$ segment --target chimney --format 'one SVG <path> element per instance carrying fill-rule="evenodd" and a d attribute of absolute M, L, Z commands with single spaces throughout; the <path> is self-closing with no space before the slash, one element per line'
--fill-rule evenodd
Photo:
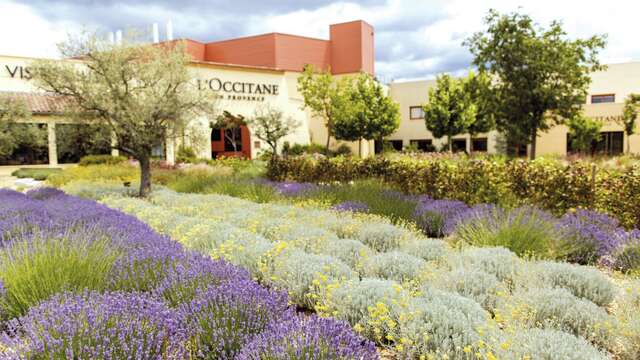
<path fill-rule="evenodd" d="M 167 41 L 172 41 L 173 39 L 173 27 L 172 22 L 170 19 L 167 23 L 166 28 L 167 37 Z"/>
<path fill-rule="evenodd" d="M 115 38 L 116 44 L 121 45 L 123 40 L 123 35 L 122 30 L 117 30 L 115 34 Z"/>
<path fill-rule="evenodd" d="M 153 39 L 153 43 L 158 43 L 159 41 L 159 30 L 158 23 L 153 23 L 152 29 Z"/>
<path fill-rule="evenodd" d="M 114 44 L 115 40 L 114 36 L 114 32 L 109 32 L 108 35 L 108 41 L 110 44 Z"/>

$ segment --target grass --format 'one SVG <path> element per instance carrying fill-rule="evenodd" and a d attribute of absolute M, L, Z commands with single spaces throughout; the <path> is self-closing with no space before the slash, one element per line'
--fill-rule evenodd
<path fill-rule="evenodd" d="M 10 175 L 20 178 L 32 178 L 39 181 L 43 181 L 47 179 L 51 175 L 58 174 L 62 172 L 62 168 L 21 168 L 15 171 Z"/>
<path fill-rule="evenodd" d="M 20 241 L 4 249 L 0 254 L 0 274 L 6 294 L 0 302 L 4 314 L 11 318 L 23 315 L 33 306 L 55 294 L 63 291 L 104 290 L 108 287 L 109 275 L 118 254 L 108 246 L 109 242 L 104 240 L 89 242 L 83 239 L 87 234 L 67 234 L 58 237 L 46 238 L 38 237 L 29 241 Z"/>

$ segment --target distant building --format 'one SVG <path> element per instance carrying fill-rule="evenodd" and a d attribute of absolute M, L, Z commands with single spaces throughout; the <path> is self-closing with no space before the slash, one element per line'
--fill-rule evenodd
<path fill-rule="evenodd" d="M 593 152 L 614 155 L 625 152 L 629 141 L 631 153 L 640 153 L 640 134 L 635 134 L 629 137 L 624 132 L 624 128 L 617 122 L 622 116 L 624 99 L 631 93 L 640 93 L 640 61 L 608 65 L 607 70 L 593 73 L 584 109 L 586 116 L 602 120 L 604 124 L 599 142 L 593 144 Z M 442 147 L 446 142 L 445 138 L 437 139 L 426 129 L 422 106 L 428 102 L 428 90 L 435 85 L 435 80 L 396 82 L 389 84 L 390 96 L 400 104 L 402 121 L 399 129 L 387 139 L 394 148 L 400 149 L 414 144 L 418 149 L 429 150 Z M 553 154 L 565 155 L 572 152 L 570 144 L 567 126 L 561 125 L 539 134 L 536 145 L 536 155 Z M 499 149 L 500 137 L 496 130 L 485 134 L 471 135 L 461 135 L 453 137 L 453 146 L 456 151 L 496 153 Z M 527 147 L 519 147 L 520 155 L 526 155 Z M 640 130 L 640 122 L 637 128 Z"/>
<path fill-rule="evenodd" d="M 374 31 L 372 26 L 363 21 L 355 21 L 331 25 L 329 40 L 311 38 L 286 34 L 274 33 L 206 43 L 185 39 L 187 51 L 194 57 L 190 68 L 194 80 L 202 91 L 212 91 L 219 95 L 218 108 L 246 116 L 251 116 L 257 108 L 267 105 L 280 109 L 288 116 L 295 118 L 301 126 L 284 140 L 294 143 L 307 144 L 311 142 L 324 143 L 326 136 L 326 128 L 321 120 L 313 118 L 308 110 L 303 110 L 303 99 L 297 89 L 297 80 L 305 64 L 312 64 L 316 69 L 330 70 L 335 75 L 365 73 L 374 74 Z M 39 92 L 30 80 L 29 63 L 35 59 L 13 56 L 0 56 L 0 94 L 7 94 L 24 99 L 34 114 L 33 121 L 47 125 L 49 137 L 49 164 L 57 164 L 56 136 L 55 125 L 70 122 L 61 115 L 62 106 L 60 98 Z M 250 158 L 255 156 L 266 146 L 258 139 L 251 136 L 251 129 L 245 127 L 238 131 L 241 139 L 238 151 L 234 153 L 232 145 L 227 142 L 222 129 L 211 129 L 207 120 L 203 119 L 200 123 L 202 131 L 210 135 L 211 141 L 206 146 L 195 149 L 199 157 L 208 158 L 224 155 L 242 155 Z M 156 149 L 156 155 L 165 156 L 170 160 L 174 160 L 177 144 L 169 143 Z M 357 144 L 349 143 L 355 153 Z"/>

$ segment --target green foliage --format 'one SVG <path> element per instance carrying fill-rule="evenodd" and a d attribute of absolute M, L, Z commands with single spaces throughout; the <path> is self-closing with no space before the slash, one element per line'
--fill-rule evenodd
<path fill-rule="evenodd" d="M 127 160 L 127 158 L 123 156 L 101 155 L 87 155 L 82 157 L 79 161 L 78 165 L 81 166 L 98 165 L 102 164 L 111 165 L 115 165 L 123 162 Z"/>
<path fill-rule="evenodd" d="M 555 223 L 551 221 L 542 214 L 529 208 L 518 208 L 507 212 L 497 209 L 493 209 L 466 220 L 456 227 L 455 236 L 459 240 L 478 247 L 504 247 L 521 256 L 530 255 L 554 259 L 564 258 L 565 254 L 563 244 L 559 242 L 561 238 L 560 234 L 556 229 Z"/>
<path fill-rule="evenodd" d="M 306 65 L 301 76 L 298 79 L 298 90 L 304 98 L 304 107 L 310 109 L 313 115 L 324 120 L 327 131 L 326 149 L 329 148 L 330 139 L 334 134 L 334 126 L 336 119 L 342 118 L 348 110 L 348 93 L 346 90 L 348 86 L 348 78 L 334 79 L 331 73 L 327 71 L 316 72 L 311 65 Z"/>
<path fill-rule="evenodd" d="M 21 123 L 17 121 L 29 121 L 31 118 L 31 112 L 27 107 L 26 103 L 18 98 L 6 96 L 0 96 L 0 161 L 4 162 L 8 162 L 14 158 L 17 150 L 24 149 L 31 158 L 31 164 L 36 160 L 34 158 L 46 153 L 47 136 L 46 132 L 46 128 L 37 124 Z"/>
<path fill-rule="evenodd" d="M 636 129 L 636 122 L 638 117 L 638 113 L 640 108 L 640 94 L 629 94 L 624 103 L 622 124 L 628 137 L 634 134 Z M 630 153 L 630 143 L 628 140 L 627 145 L 627 153 Z"/>
<path fill-rule="evenodd" d="M 598 51 L 605 46 L 604 37 L 594 36 L 588 39 L 569 39 L 560 22 L 554 20 L 547 29 L 537 26 L 533 19 L 526 15 L 515 13 L 503 14 L 491 9 L 485 20 L 487 27 L 486 31 L 477 33 L 465 41 L 475 58 L 473 62 L 479 69 L 481 73 L 485 72 L 497 81 L 492 82 L 491 91 L 486 94 L 490 97 L 498 129 L 508 134 L 508 137 L 522 144 L 532 144 L 531 158 L 535 158 L 535 140 L 539 131 L 544 131 L 554 124 L 573 117 L 581 108 L 585 101 L 590 80 L 589 73 L 603 69 L 598 60 Z"/>
<path fill-rule="evenodd" d="M 586 359 L 597 360 L 605 360 L 610 359 L 609 355 L 599 350 L 584 339 L 565 332 L 552 329 L 534 329 L 519 329 L 506 341 L 502 344 L 508 344 L 503 347 L 497 347 L 497 351 L 496 356 L 501 359 L 537 359 L 560 360 L 582 360 Z"/>
<path fill-rule="evenodd" d="M 394 280 L 403 283 L 417 278 L 420 272 L 424 267 L 426 263 L 423 259 L 398 251 L 390 251 L 373 256 L 365 260 L 364 268 L 366 277 L 379 278 L 390 280 Z"/>
<path fill-rule="evenodd" d="M 104 127 L 99 124 L 86 124 L 56 124 L 55 130 L 56 134 L 58 158 L 59 162 L 64 163 L 76 163 L 84 156 L 88 155 L 103 154 L 109 154 L 111 150 L 111 139 L 108 131 L 105 131 Z"/>
<path fill-rule="evenodd" d="M 452 152 L 452 137 L 459 134 L 468 132 L 470 127 L 474 123 L 477 109 L 471 98 L 469 93 L 465 91 L 465 80 L 452 78 L 449 74 L 444 74 L 437 78 L 435 87 L 430 89 L 428 97 L 429 101 L 424 107 L 426 128 L 437 138 L 446 136 L 448 143 L 448 150 Z"/>
<path fill-rule="evenodd" d="M 404 159 L 392 160 L 386 157 L 375 157 L 364 159 L 349 158 L 315 159 L 295 157 L 268 162 L 267 177 L 276 180 L 293 180 L 303 182 L 347 182 L 362 179 L 377 178 L 387 185 L 411 194 L 424 194 L 436 199 L 455 199 L 469 204 L 490 203 L 511 207 L 527 204 L 551 211 L 559 217 L 574 208 L 588 208 L 607 213 L 617 218 L 626 227 L 640 227 L 640 202 L 634 200 L 640 198 L 640 164 L 611 168 L 607 166 L 580 160 L 567 163 L 553 159 L 540 158 L 533 161 L 517 160 L 506 160 L 500 157 L 461 157 L 447 158 L 440 155 L 421 159 Z"/>
<path fill-rule="evenodd" d="M 385 95 L 382 85 L 370 75 L 362 73 L 345 89 L 349 102 L 347 109 L 342 116 L 335 119 L 334 126 L 334 132 L 336 139 L 341 140 L 355 141 L 381 139 L 392 134 L 398 128 L 400 121 L 399 105 Z"/>
<path fill-rule="evenodd" d="M 108 246 L 109 241 L 97 240 L 90 242 L 84 240 L 83 236 L 96 239 L 95 235 L 84 235 L 80 232 L 66 234 L 62 234 L 57 238 L 36 238 L 30 242 L 18 242 L 2 250 L 0 254 L 0 277 L 6 290 L 6 295 L 0 301 L 4 313 L 11 318 L 20 316 L 25 314 L 29 308 L 49 298 L 54 294 L 65 291 L 104 290 L 108 288 L 111 270 L 118 255 L 116 251 Z"/>
<path fill-rule="evenodd" d="M 139 176 L 139 170 L 133 166 L 125 165 L 95 165 L 91 166 L 82 166 L 66 168 L 62 172 L 50 175 L 47 179 L 47 183 L 57 187 L 62 186 L 73 181 L 82 181 L 105 182 L 112 181 L 132 184 Z"/>
<path fill-rule="evenodd" d="M 575 149 L 583 153 L 587 153 L 591 150 L 592 144 L 600 138 L 600 131 L 602 127 L 602 122 L 587 117 L 583 114 L 579 113 L 569 119 L 567 124 L 569 128 L 569 134 L 571 138 L 571 146 Z"/>
<path fill-rule="evenodd" d="M 68 117 L 92 126 L 98 124 L 103 128 L 109 129 L 113 137 L 113 147 L 139 161 L 140 169 L 140 196 L 146 196 L 151 190 L 151 159 L 152 149 L 169 139 L 190 136 L 194 119 L 212 115 L 215 110 L 213 98 L 209 92 L 199 91 L 188 70 L 191 58 L 180 42 L 173 46 L 162 46 L 142 45 L 129 36 L 121 43 L 110 43 L 95 35 L 71 37 L 58 47 L 63 58 L 81 58 L 83 63 L 79 66 L 76 62 L 62 62 L 55 60 L 36 60 L 31 65 L 34 85 L 47 92 L 65 97 L 65 111 Z"/>
<path fill-rule="evenodd" d="M 50 175 L 59 173 L 63 170 L 60 168 L 21 168 L 11 173 L 11 175 L 20 178 L 32 178 L 36 180 L 42 181 L 47 179 Z"/>
<path fill-rule="evenodd" d="M 271 151 L 274 156 L 277 154 L 277 149 L 278 141 L 288 135 L 294 132 L 300 125 L 296 120 L 291 117 L 283 118 L 283 112 L 277 109 L 272 108 L 268 108 L 263 110 L 256 110 L 254 117 L 250 119 L 248 123 L 252 127 L 253 133 L 257 138 L 265 142 L 271 147 Z"/>

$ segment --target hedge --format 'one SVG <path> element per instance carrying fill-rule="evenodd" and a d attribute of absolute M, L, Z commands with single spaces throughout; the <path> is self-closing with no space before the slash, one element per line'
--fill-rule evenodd
<path fill-rule="evenodd" d="M 559 216 L 576 208 L 587 208 L 604 212 L 613 215 L 626 227 L 640 227 L 640 166 L 636 165 L 620 168 L 608 168 L 585 161 L 577 161 L 566 163 L 557 160 L 539 159 L 531 161 L 518 159 L 485 158 L 431 159 L 401 159 L 393 160 L 383 157 L 374 157 L 363 159 L 347 157 L 313 159 L 308 157 L 291 157 L 272 160 L 268 165 L 267 177 L 278 181 L 287 180 L 322 183 L 339 181 L 344 182 L 367 178 L 378 178 L 407 193 L 428 195 L 436 199 L 457 199 L 469 204 L 492 203 L 507 207 L 529 204 L 546 209 Z"/>

